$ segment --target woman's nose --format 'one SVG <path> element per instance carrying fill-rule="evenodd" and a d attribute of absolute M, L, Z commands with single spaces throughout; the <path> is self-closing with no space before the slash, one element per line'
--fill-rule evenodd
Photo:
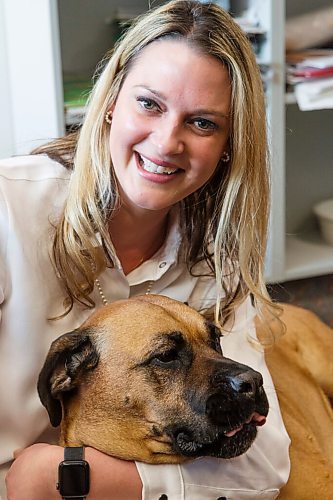
<path fill-rule="evenodd" d="M 156 148 L 159 155 L 164 156 L 178 155 L 182 153 L 185 147 L 184 138 L 184 134 L 182 129 L 182 125 L 173 119 L 168 119 L 164 118 L 166 119 L 160 121 L 157 126 L 152 135 L 152 140 Z"/>

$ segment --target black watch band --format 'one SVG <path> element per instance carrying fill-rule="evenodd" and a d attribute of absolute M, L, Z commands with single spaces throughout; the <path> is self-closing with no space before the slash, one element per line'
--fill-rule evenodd
<path fill-rule="evenodd" d="M 84 447 L 65 447 L 64 450 L 64 460 L 67 461 L 67 460 L 71 461 L 84 460 L 85 456 L 84 449 Z"/>
<path fill-rule="evenodd" d="M 64 460 L 59 464 L 57 489 L 64 500 L 85 500 L 89 492 L 89 464 L 84 459 L 84 447 L 64 447 Z"/>

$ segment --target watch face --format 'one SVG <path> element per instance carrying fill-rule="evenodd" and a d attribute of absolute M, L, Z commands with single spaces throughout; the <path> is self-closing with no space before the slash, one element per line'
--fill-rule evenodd
<path fill-rule="evenodd" d="M 65 461 L 59 464 L 59 491 L 62 496 L 69 497 L 86 496 L 89 491 L 89 466 L 87 462 L 82 460 L 78 461 Z"/>

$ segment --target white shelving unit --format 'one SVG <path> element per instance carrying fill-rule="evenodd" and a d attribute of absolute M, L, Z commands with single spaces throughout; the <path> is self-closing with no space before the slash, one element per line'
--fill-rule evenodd
<path fill-rule="evenodd" d="M 287 104 L 286 115 L 286 161 L 285 165 L 286 179 L 286 249 L 285 280 L 290 280 L 333 273 L 333 247 L 324 242 L 319 231 L 319 227 L 311 208 L 319 201 L 333 197 L 333 147 L 331 137 L 331 131 L 333 120 L 333 110 L 325 110 L 301 112 L 296 104 L 292 103 Z"/>
<path fill-rule="evenodd" d="M 259 28 L 266 32 L 266 37 L 257 56 L 258 62 L 268 67 L 267 96 L 267 115 L 271 141 L 272 173 L 272 203 L 270 223 L 270 235 L 266 263 L 266 275 L 268 283 L 280 282 L 333 272 L 333 248 L 323 243 L 319 235 L 311 209 L 313 204 L 321 199 L 333 197 L 333 149 L 330 131 L 333 117 L 333 111 L 315 112 L 300 112 L 292 96 L 285 96 L 284 31 L 285 15 L 292 15 L 323 5 L 329 5 L 332 0 L 294 0 L 285 4 L 284 0 L 230 0 L 231 8 L 237 10 L 237 15 L 249 9 L 257 17 Z M 0 71 L 5 77 L 1 79 L 0 105 L 3 113 L 0 117 L 0 157 L 28 152 L 39 143 L 64 134 L 64 113 L 62 83 L 62 72 L 70 70 L 85 71 L 89 65 L 90 71 L 111 44 L 110 20 L 119 9 L 126 10 L 144 11 L 149 5 L 147 0 L 35 0 L 27 7 L 22 0 L 0 0 Z"/>
<path fill-rule="evenodd" d="M 324 242 L 318 233 L 316 232 L 311 234 L 307 241 L 300 237 L 292 236 L 288 236 L 286 242 L 286 259 L 285 280 L 287 281 L 297 279 L 301 279 L 306 277 L 310 277 L 333 273 L 333 248 Z"/>
<path fill-rule="evenodd" d="M 285 220 L 286 226 L 285 249 L 285 269 L 280 281 L 310 277 L 333 273 L 333 247 L 325 243 L 320 234 L 318 225 L 312 210 L 313 206 L 319 201 L 333 197 L 333 151 L 332 134 L 333 110 L 305 111 L 300 111 L 293 95 L 287 95 L 286 104 L 285 135 L 286 139 L 285 174 Z M 332 6 L 331 0 L 295 0 L 286 3 L 286 18 L 308 13 L 318 8 Z"/>

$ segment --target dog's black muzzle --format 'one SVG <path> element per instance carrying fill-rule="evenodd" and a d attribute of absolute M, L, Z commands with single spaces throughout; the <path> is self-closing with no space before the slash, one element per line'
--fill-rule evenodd
<path fill-rule="evenodd" d="M 225 458 L 231 458 L 242 454 L 250 447 L 256 436 L 258 427 L 265 423 L 268 412 L 268 401 L 263 386 L 263 380 L 261 374 L 245 365 L 224 358 L 220 361 L 216 361 L 209 382 L 209 394 L 203 399 L 199 397 L 201 404 L 192 401 L 196 399 L 193 395 L 191 406 L 195 406 L 196 417 L 194 423 L 177 425 L 168 429 L 168 434 L 172 437 L 175 450 L 185 456 L 203 456 L 207 455 Z"/>

